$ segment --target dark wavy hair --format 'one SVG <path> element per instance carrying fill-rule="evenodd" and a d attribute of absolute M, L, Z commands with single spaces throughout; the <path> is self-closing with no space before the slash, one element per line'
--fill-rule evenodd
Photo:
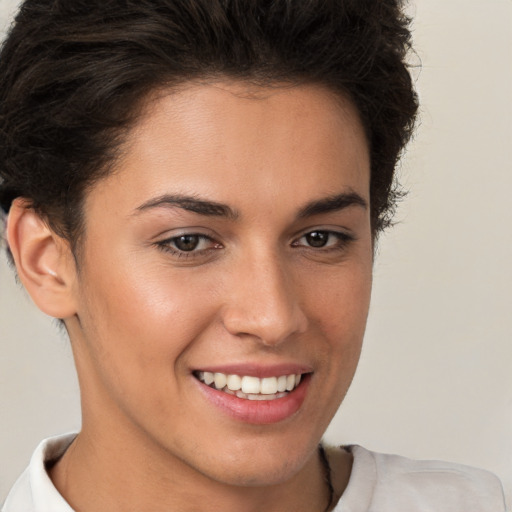
<path fill-rule="evenodd" d="M 0 52 L 0 207 L 7 214 L 15 197 L 24 197 L 59 235 L 69 240 L 74 250 L 83 230 L 82 202 L 89 186 L 109 173 L 128 130 L 136 122 L 145 98 L 157 88 L 175 86 L 194 79 L 206 80 L 223 78 L 247 81 L 259 85 L 318 83 L 350 99 L 357 108 L 368 138 L 371 161 L 370 202 L 374 235 L 390 223 L 395 201 L 394 172 L 398 159 L 412 132 L 417 108 L 417 100 L 405 61 L 410 45 L 409 21 L 403 13 L 401 0 L 24 0 Z"/>

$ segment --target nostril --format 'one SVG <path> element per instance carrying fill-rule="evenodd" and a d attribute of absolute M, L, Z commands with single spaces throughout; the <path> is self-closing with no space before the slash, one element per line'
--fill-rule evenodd
<path fill-rule="evenodd" d="M 254 338 L 264 345 L 269 346 L 279 345 L 295 335 L 305 332 L 307 328 L 307 320 L 306 316 L 302 311 L 295 307 L 290 311 L 275 311 L 271 314 L 259 313 L 257 309 L 252 309 L 246 313 L 239 305 L 230 309 L 223 314 L 223 324 L 227 331 L 233 335 L 242 338 Z"/>

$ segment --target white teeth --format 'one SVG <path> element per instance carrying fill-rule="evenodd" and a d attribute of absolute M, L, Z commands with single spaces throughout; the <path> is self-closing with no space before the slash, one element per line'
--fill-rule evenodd
<path fill-rule="evenodd" d="M 256 377 L 249 376 L 245 376 L 242 378 L 241 387 L 242 391 L 247 394 L 260 394 L 260 379 Z"/>
<path fill-rule="evenodd" d="M 282 392 L 286 391 L 287 381 L 287 376 L 283 375 L 284 376 L 280 376 L 277 380 L 277 390 L 278 392 Z"/>
<path fill-rule="evenodd" d="M 271 400 L 284 397 L 289 392 L 293 390 L 301 383 L 302 374 L 294 374 L 271 377 L 260 378 L 252 376 L 241 376 L 234 374 L 226 374 L 219 372 L 200 371 L 195 374 L 199 380 L 209 386 L 240 398 L 252 400 Z"/>
<path fill-rule="evenodd" d="M 219 390 L 223 389 L 226 385 L 227 382 L 227 378 L 225 374 L 221 373 L 215 373 L 214 376 L 215 387 Z"/>
<path fill-rule="evenodd" d="M 264 378 L 261 380 L 260 393 L 264 395 L 269 395 L 277 393 L 278 388 L 277 387 L 277 378 L 275 377 L 267 377 L 269 378 Z"/>
<path fill-rule="evenodd" d="M 240 376 L 236 375 L 228 375 L 227 380 L 227 386 L 230 390 L 235 391 L 240 390 L 242 386 L 242 380 Z"/>

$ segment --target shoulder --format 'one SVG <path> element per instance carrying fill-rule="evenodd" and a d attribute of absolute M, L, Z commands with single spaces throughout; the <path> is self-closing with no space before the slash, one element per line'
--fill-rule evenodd
<path fill-rule="evenodd" d="M 367 450 L 359 446 L 349 446 L 344 449 L 353 454 L 353 464 L 351 476 L 347 488 L 335 510 L 341 512 L 347 511 L 354 512 L 394 512 L 403 510 L 410 512 L 505 512 L 505 506 L 503 490 L 499 478 L 487 471 L 449 462 L 430 460 L 413 460 L 402 456 L 378 453 Z M 366 501 L 365 508 L 358 505 Z"/>
<path fill-rule="evenodd" d="M 11 489 L 1 509 L 1 512 L 13 512 L 25 510 L 28 512 L 33 512 L 32 500 L 29 481 L 29 469 L 27 468 L 17 480 Z"/>
<path fill-rule="evenodd" d="M 1 508 L 1 512 L 73 512 L 54 486 L 46 471 L 46 465 L 60 458 L 77 434 L 68 434 L 47 439 L 41 442 L 36 449 L 27 468 L 18 479 L 9 493 L 5 502 Z"/>

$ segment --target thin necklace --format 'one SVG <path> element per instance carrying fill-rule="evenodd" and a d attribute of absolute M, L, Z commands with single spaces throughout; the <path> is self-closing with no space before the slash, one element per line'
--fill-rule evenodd
<path fill-rule="evenodd" d="M 318 444 L 318 450 L 320 457 L 320 459 L 324 469 L 324 477 L 328 488 L 329 494 L 329 498 L 327 506 L 324 512 L 329 512 L 330 508 L 331 508 L 334 496 L 334 491 L 333 487 L 332 482 L 331 468 L 325 452 L 325 450 L 322 444 Z"/>

